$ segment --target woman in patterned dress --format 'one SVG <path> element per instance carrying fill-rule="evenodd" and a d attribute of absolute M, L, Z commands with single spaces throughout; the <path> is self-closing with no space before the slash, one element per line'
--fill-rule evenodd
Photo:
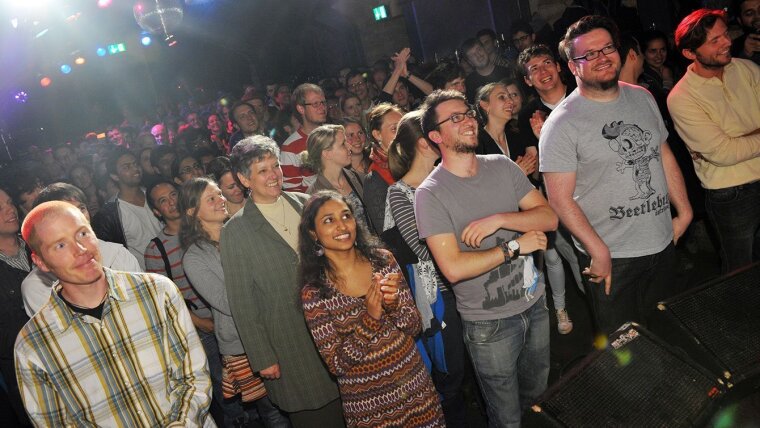
<path fill-rule="evenodd" d="M 323 360 L 338 380 L 346 422 L 349 427 L 445 427 L 438 395 L 412 339 L 420 332 L 420 318 L 409 290 L 391 253 L 380 248 L 377 240 L 367 233 L 364 226 L 356 222 L 351 204 L 342 196 L 334 192 L 324 191 L 314 195 L 305 206 L 299 230 L 299 250 L 301 261 L 301 272 L 304 285 L 301 295 L 306 321 Z"/>

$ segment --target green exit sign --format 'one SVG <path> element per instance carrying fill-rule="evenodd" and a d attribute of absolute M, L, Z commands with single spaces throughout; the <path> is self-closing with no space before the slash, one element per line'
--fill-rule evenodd
<path fill-rule="evenodd" d="M 388 18 L 388 10 L 386 5 L 380 5 L 380 6 L 373 8 L 373 11 L 374 17 L 376 21 L 380 21 Z"/>
<path fill-rule="evenodd" d="M 114 44 L 108 45 L 108 52 L 110 55 L 114 55 L 126 51 L 126 47 L 124 43 L 116 43 L 118 44 Z"/>

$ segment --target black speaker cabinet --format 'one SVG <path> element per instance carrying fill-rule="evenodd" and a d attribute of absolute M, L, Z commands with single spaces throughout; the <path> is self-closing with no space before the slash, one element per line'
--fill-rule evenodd
<path fill-rule="evenodd" d="M 609 343 L 606 349 L 593 352 L 569 373 L 554 385 L 523 415 L 523 427 L 687 427 L 706 423 L 725 391 L 723 381 L 688 358 L 679 353 L 639 325 L 630 322 L 609 337 Z"/>
<path fill-rule="evenodd" d="M 757 378 L 760 373 L 760 262 L 740 270 L 708 282 L 680 295 L 660 303 L 650 323 L 651 330 L 665 341 L 683 350 L 692 358 L 718 376 L 722 377 L 730 387 L 746 380 Z"/>

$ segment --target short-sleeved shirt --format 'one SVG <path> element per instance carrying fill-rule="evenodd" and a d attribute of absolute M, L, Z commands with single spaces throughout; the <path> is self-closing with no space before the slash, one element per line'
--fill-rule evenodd
<path fill-rule="evenodd" d="M 613 258 L 636 257 L 659 253 L 672 241 L 673 236 L 668 189 L 661 157 L 661 144 L 666 141 L 668 134 L 654 99 L 644 88 L 620 82 L 619 96 L 613 101 L 599 102 L 583 97 L 577 89 L 551 113 L 542 129 L 539 145 L 540 172 L 576 172 L 576 184 L 573 196 L 594 229 L 608 247 Z M 576 247 L 586 253 L 579 241 L 575 239 Z"/>
<path fill-rule="evenodd" d="M 533 188 L 523 172 L 516 164 L 503 155 L 478 155 L 478 173 L 472 177 L 457 177 L 439 164 L 415 192 L 415 213 L 420 238 L 425 239 L 431 236 L 453 233 L 457 239 L 460 250 L 464 252 L 486 250 L 518 237 L 518 232 L 501 229 L 482 240 L 480 249 L 472 249 L 460 241 L 462 232 L 471 222 L 494 214 L 519 211 L 519 203 Z M 544 292 L 544 278 L 536 271 L 531 256 L 521 257 L 508 264 L 503 264 L 478 276 L 452 284 L 457 302 L 457 308 L 464 320 L 471 321 L 500 319 L 516 315 L 531 307 Z"/>
<path fill-rule="evenodd" d="M 143 206 L 137 206 L 120 199 L 118 205 L 124 233 L 128 249 L 134 255 L 141 267 L 141 270 L 145 270 L 144 261 L 144 251 L 150 241 L 160 232 L 162 227 L 160 222 L 156 217 L 148 206 L 146 201 Z"/>
<path fill-rule="evenodd" d="M 166 265 L 162 255 L 154 240 L 149 243 L 144 252 L 145 255 L 144 260 L 146 272 L 155 273 L 169 277 L 178 287 L 186 302 L 189 303 L 188 308 L 192 313 L 201 318 L 211 318 L 212 314 L 206 303 L 199 297 L 186 277 L 183 266 L 183 258 L 184 252 L 180 246 L 179 237 L 176 235 L 169 235 L 163 230 L 156 236 L 161 242 L 166 253 L 171 271 L 170 275 L 166 270 Z"/>

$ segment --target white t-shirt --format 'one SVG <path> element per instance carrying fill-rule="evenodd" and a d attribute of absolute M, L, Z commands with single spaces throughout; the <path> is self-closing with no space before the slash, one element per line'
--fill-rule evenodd
<path fill-rule="evenodd" d="M 141 271 L 145 271 L 144 260 L 144 250 L 152 239 L 158 235 L 162 228 L 161 223 L 152 212 L 146 202 L 141 206 L 137 206 L 120 199 L 119 200 L 119 208 L 121 220 L 128 249 L 133 254 L 140 264 Z"/>

